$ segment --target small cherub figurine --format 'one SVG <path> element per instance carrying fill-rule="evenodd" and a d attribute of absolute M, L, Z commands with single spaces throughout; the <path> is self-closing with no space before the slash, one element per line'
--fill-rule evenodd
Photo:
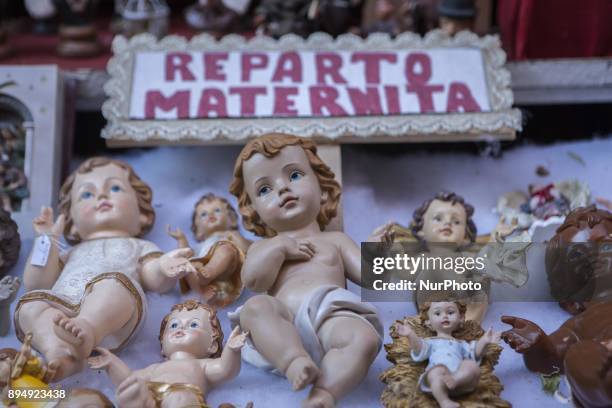
<path fill-rule="evenodd" d="M 179 249 L 163 254 L 154 243 L 139 238 L 151 229 L 155 219 L 151 190 L 127 163 L 109 158 L 97 157 L 84 161 L 62 186 L 59 196 L 59 209 L 61 214 L 54 223 L 52 209 L 44 207 L 33 223 L 38 236 L 24 271 L 24 285 L 28 290 L 18 302 L 15 312 L 16 331 L 19 338 L 29 332 L 34 334 L 33 345 L 44 357 L 56 374 L 55 381 L 80 371 L 94 347 L 101 346 L 116 349 L 122 348 L 136 332 L 145 318 L 147 307 L 145 291 L 165 292 L 173 288 L 179 278 L 196 271 L 187 259 L 194 253 L 189 249 Z M 58 240 L 62 232 L 68 242 L 74 245 L 66 254 L 60 254 Z"/>
<path fill-rule="evenodd" d="M 246 252 L 251 242 L 243 237 L 238 230 L 238 215 L 228 200 L 210 193 L 201 197 L 194 206 L 191 229 L 197 241 L 202 243 L 195 258 L 191 260 L 198 273 L 189 275 L 180 280 L 181 292 L 185 293 L 191 289 L 200 293 L 206 302 L 216 307 L 225 307 L 234 302 L 241 294 L 243 287 L 240 274 Z M 184 233 L 179 229 L 172 232 L 169 228 L 168 233 L 177 240 L 179 247 L 189 247 L 188 241 Z"/>
<path fill-rule="evenodd" d="M 30 333 L 25 338 L 22 346 L 19 351 L 11 348 L 0 349 L 0 401 L 6 405 L 12 407 L 15 402 L 8 398 L 8 393 L 9 388 L 29 388 L 48 389 L 48 384 L 49 380 L 54 374 L 42 359 L 38 357 L 33 353 L 31 348 L 32 334 Z"/>
<path fill-rule="evenodd" d="M 449 398 L 454 395 L 459 395 L 471 392 L 477 387 L 480 376 L 480 360 L 487 345 L 499 343 L 501 334 L 490 329 L 477 341 L 469 342 L 453 338 L 453 334 L 464 322 L 466 310 L 465 304 L 458 302 L 431 302 L 422 309 L 421 320 L 437 333 L 435 337 L 423 338 L 418 337 L 408 324 L 397 324 L 397 333 L 401 336 L 408 337 L 411 347 L 411 358 L 418 362 L 428 360 L 426 370 L 419 379 L 419 387 L 424 392 L 432 394 L 441 408 L 459 408 L 460 404 Z"/>
<path fill-rule="evenodd" d="M 21 283 L 18 277 L 6 276 L 0 280 L 0 336 L 5 336 L 8 334 L 10 326 L 10 305 L 14 300 Z"/>
<path fill-rule="evenodd" d="M 249 141 L 237 159 L 230 191 L 237 198 L 245 229 L 265 238 L 253 243 L 248 251 L 242 273 L 245 286 L 260 294 L 250 298 L 230 319 L 250 332 L 251 345 L 247 344 L 243 353 L 245 360 L 260 367 L 275 371 L 287 377 L 295 391 L 314 384 L 302 407 L 333 407 L 338 400 L 361 382 L 381 347 L 382 329 L 377 311 L 372 305 L 362 302 L 359 296 L 346 289 L 347 278 L 357 283 L 361 281 L 361 264 L 360 249 L 345 233 L 322 230 L 336 214 L 341 191 L 332 171 L 317 155 L 317 147 L 311 140 L 283 134 L 268 134 Z"/>
<path fill-rule="evenodd" d="M 466 319 L 482 322 L 488 306 L 489 280 L 502 281 L 520 288 L 527 280 L 527 273 L 525 252 L 530 243 L 514 242 L 510 245 L 502 245 L 506 237 L 512 233 L 517 225 L 515 219 L 508 225 L 503 217 L 492 233 L 485 240 L 489 243 L 481 248 L 475 245 L 477 240 L 477 229 L 472 217 L 474 213 L 474 207 L 468 203 L 460 196 L 452 192 L 441 192 L 426 201 L 414 211 L 410 229 L 410 235 L 425 246 L 425 250 L 430 256 L 474 258 L 479 257 L 484 259 L 485 270 L 471 269 L 461 274 L 453 270 L 435 268 L 431 269 L 421 268 L 413 277 L 418 280 L 424 279 L 439 282 L 449 279 L 459 282 L 479 282 L 482 286 L 481 291 L 457 291 L 451 295 L 467 303 Z M 388 223 L 376 229 L 368 239 L 370 241 L 389 241 L 389 237 L 399 237 L 406 229 L 395 223 Z M 416 290 L 414 295 L 417 309 L 422 308 L 425 303 L 430 301 L 431 291 Z"/>
<path fill-rule="evenodd" d="M 92 369 L 105 369 L 117 388 L 116 395 L 118 405 L 125 408 L 158 407 L 208 407 L 204 399 L 210 388 L 233 379 L 239 374 L 241 366 L 240 352 L 245 342 L 247 333 L 240 333 L 239 326 L 233 330 L 225 347 L 223 347 L 223 334 L 214 308 L 194 300 L 189 300 L 183 303 L 175 305 L 162 321 L 159 338 L 161 343 L 162 354 L 167 360 L 133 372 L 122 360 L 106 349 L 98 348 L 99 356 L 89 358 L 89 363 Z"/>

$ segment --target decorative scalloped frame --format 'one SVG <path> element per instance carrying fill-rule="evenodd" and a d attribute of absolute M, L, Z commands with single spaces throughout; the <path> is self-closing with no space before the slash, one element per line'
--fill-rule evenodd
<path fill-rule="evenodd" d="M 513 96 L 510 86 L 510 73 L 504 66 L 506 58 L 497 36 L 481 36 L 465 31 L 450 38 L 438 29 L 422 37 L 413 33 L 404 33 L 393 39 L 386 34 L 374 34 L 364 38 L 349 34 L 334 38 L 324 33 L 315 33 L 306 39 L 290 34 L 277 40 L 264 36 L 256 36 L 250 39 L 236 35 L 229 35 L 218 40 L 207 34 L 197 35 L 190 40 L 177 36 L 168 36 L 159 41 L 147 33 L 128 39 L 118 35 L 113 42 L 113 55 L 107 66 L 110 77 L 104 88 L 108 98 L 103 105 L 102 112 L 108 122 L 101 135 L 112 144 L 206 143 L 239 143 L 248 138 L 271 132 L 281 132 L 337 142 L 414 141 L 514 139 L 516 130 L 521 130 L 522 122 L 520 111 L 512 108 Z M 264 51 L 307 50 L 390 50 L 452 48 L 477 48 L 482 51 L 492 112 L 440 114 L 298 118 L 251 118 L 247 121 L 239 118 L 214 118 L 164 121 L 154 120 L 134 120 L 129 118 L 129 103 L 135 53 L 143 51 L 223 51 L 260 50 Z"/>

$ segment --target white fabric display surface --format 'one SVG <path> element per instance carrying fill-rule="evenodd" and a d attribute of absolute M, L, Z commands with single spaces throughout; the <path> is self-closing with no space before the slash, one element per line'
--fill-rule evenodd
<path fill-rule="evenodd" d="M 475 221 L 480 233 L 489 232 L 496 224 L 497 218 L 492 211 L 500 194 L 513 190 L 526 191 L 528 184 L 542 184 L 574 177 L 589 184 L 593 195 L 612 198 L 612 138 L 607 139 L 539 146 L 522 146 L 507 151 L 498 159 L 460 152 L 427 153 L 406 148 L 392 154 L 373 151 L 367 146 L 343 146 L 343 198 L 345 231 L 357 242 L 364 240 L 375 227 L 392 219 L 407 225 L 415 208 L 439 190 L 452 190 L 464 196 L 475 208 Z M 174 240 L 166 235 L 166 224 L 179 227 L 189 234 L 193 204 L 203 193 L 212 192 L 228 197 L 227 188 L 231 180 L 233 163 L 241 147 L 172 147 L 113 151 L 111 155 L 131 163 L 139 175 L 154 189 L 154 206 L 157 213 L 156 225 L 147 238 L 167 251 L 175 248 Z M 244 364 L 241 373 L 234 381 L 212 390 L 206 399 L 213 408 L 225 401 L 241 407 L 251 400 L 256 407 L 299 407 L 308 391 L 293 392 L 285 379 Z M 542 391 L 539 377 L 524 367 L 522 357 L 502 343 L 505 348 L 495 372 L 505 386 L 503 397 L 518 407 L 537 406 L 541 408 L 563 406 Z M 176 290 L 166 295 L 148 294 L 149 316 L 135 340 L 119 355 L 134 370 L 161 360 L 158 338 L 160 322 L 172 305 L 190 296 L 182 296 Z M 557 328 L 569 316 L 553 303 L 492 303 L 483 326 L 501 330 L 509 328 L 499 320 L 503 314 L 520 316 L 536 322 L 548 333 Z M 339 407 L 372 407 L 380 405 L 379 398 L 384 386 L 377 377 L 390 365 L 382 349 L 363 383 L 340 402 Z M 89 369 L 61 383 L 64 388 L 81 387 L 97 388 L 113 399 L 114 389 L 105 373 Z M 376 303 L 385 327 L 385 343 L 389 343 L 388 328 L 395 320 L 415 313 L 412 303 Z M 24 241 L 20 263 L 11 273 L 20 276 L 33 241 Z M 528 285 L 547 285 L 544 271 L 532 272 Z M 0 347 L 19 347 L 12 326 L 10 334 L 0 340 Z M 226 339 L 230 332 L 226 311 L 219 312 Z M 537 165 L 545 166 L 551 174 L 545 178 L 535 175 Z M 507 290 L 508 286 L 494 285 L 492 300 L 497 290 Z M 250 294 L 245 292 L 235 307 L 242 304 Z M 582 156 L 584 163 L 571 157 Z M 350 290 L 359 291 L 355 285 L 350 285 Z M 19 225 L 21 230 L 32 225 Z"/>

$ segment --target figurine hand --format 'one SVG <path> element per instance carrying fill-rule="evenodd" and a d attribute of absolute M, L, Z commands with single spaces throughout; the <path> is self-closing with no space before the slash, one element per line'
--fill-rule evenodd
<path fill-rule="evenodd" d="M 113 353 L 111 353 L 108 349 L 100 347 L 96 347 L 95 350 L 100 354 L 97 356 L 87 358 L 88 365 L 89 363 L 90 368 L 95 369 L 105 369 L 110 366 L 116 357 Z"/>
<path fill-rule="evenodd" d="M 237 351 L 241 349 L 245 345 L 247 336 L 250 333 L 246 332 L 241 332 L 240 326 L 236 326 L 233 330 L 227 342 L 226 347 L 228 347 L 232 350 Z"/>
<path fill-rule="evenodd" d="M 58 217 L 54 223 L 53 220 L 53 209 L 49 207 L 42 207 L 41 210 L 40 215 L 33 220 L 33 226 L 36 233 L 40 235 L 50 235 L 59 237 L 63 234 L 64 230 L 65 222 L 65 218 L 63 214 Z"/>
<path fill-rule="evenodd" d="M 385 224 L 376 228 L 368 238 L 366 242 L 378 242 L 393 243 L 395 236 L 395 232 L 391 230 L 396 223 L 392 222 L 389 222 Z"/>
<path fill-rule="evenodd" d="M 515 350 L 520 353 L 526 352 L 542 339 L 546 336 L 543 330 L 536 324 L 531 321 L 511 316 L 502 316 L 501 318 L 502 322 L 513 326 L 513 328 L 502 333 L 501 338 Z"/>
<path fill-rule="evenodd" d="M 493 234 L 495 240 L 502 240 L 513 233 L 517 229 L 518 225 L 518 220 L 515 216 L 512 220 L 510 224 L 506 224 L 506 217 L 502 216 L 499 222 L 495 228 Z"/>
<path fill-rule="evenodd" d="M 396 323 L 395 328 L 396 326 L 396 331 L 399 336 L 408 337 L 414 336 L 415 334 L 413 330 L 408 324 Z"/>
<path fill-rule="evenodd" d="M 17 292 L 20 286 L 20 280 L 18 277 L 6 276 L 0 280 L 0 306 L 4 305 L 2 304 L 9 305 L 15 298 Z"/>
<path fill-rule="evenodd" d="M 316 250 L 313 244 L 308 240 L 300 239 L 299 241 L 289 237 L 283 237 L 283 249 L 285 254 L 286 260 L 291 260 L 306 261 L 311 259 L 315 255 Z"/>
<path fill-rule="evenodd" d="M 196 269 L 190 262 L 188 258 L 193 256 L 193 251 L 189 248 L 179 248 L 163 255 L 159 260 L 162 273 L 170 278 L 180 279 L 190 273 L 196 273 Z"/>
<path fill-rule="evenodd" d="M 485 343 L 486 344 L 490 344 L 490 343 L 494 344 L 498 344 L 501 338 L 502 333 L 500 332 L 494 332 L 492 327 L 490 327 L 483 335 L 481 338 Z"/>

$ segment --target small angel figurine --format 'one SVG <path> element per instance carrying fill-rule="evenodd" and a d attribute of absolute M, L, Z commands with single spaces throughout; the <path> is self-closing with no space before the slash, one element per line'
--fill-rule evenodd
<path fill-rule="evenodd" d="M 151 229 L 155 219 L 151 189 L 143 182 L 129 165 L 121 161 L 97 156 L 83 162 L 62 186 L 59 196 L 60 215 L 54 223 L 52 208 L 43 208 L 40 215 L 33 222 L 35 230 L 39 234 L 25 268 L 23 282 L 27 291 L 20 299 L 15 310 L 16 333 L 21 340 L 28 331 L 34 334 L 33 347 L 42 354 L 56 373 L 55 381 L 80 371 L 94 347 L 102 345 L 111 349 L 120 349 L 132 338 L 144 320 L 148 308 L 144 291 L 166 292 L 174 287 L 178 279 L 195 270 L 187 258 L 193 254 L 190 249 L 179 249 L 163 254 L 154 243 L 139 238 Z M 60 254 L 58 237 L 63 233 L 68 242 L 74 245 L 66 254 Z"/>
<path fill-rule="evenodd" d="M 459 395 L 471 392 L 477 387 L 480 376 L 480 360 L 487 345 L 500 343 L 501 334 L 490 329 L 477 341 L 469 342 L 453 338 L 453 333 L 462 326 L 465 318 L 466 306 L 460 302 L 431 302 L 422 309 L 421 319 L 436 333 L 436 337 L 422 338 L 418 337 L 408 324 L 397 324 L 397 333 L 401 336 L 408 337 L 411 347 L 411 358 L 418 362 L 428 360 L 426 370 L 419 379 L 419 387 L 424 392 L 432 394 L 441 408 L 459 408 L 460 404 L 449 398 L 454 395 Z"/>
<path fill-rule="evenodd" d="M 377 228 L 367 240 L 372 242 L 385 241 L 413 241 L 420 242 L 421 246 L 415 248 L 431 257 L 481 258 L 485 267 L 481 270 L 471 268 L 461 273 L 444 268 L 420 268 L 412 278 L 419 280 L 425 279 L 438 282 L 446 280 L 454 280 L 458 282 L 479 282 L 482 286 L 482 290 L 464 291 L 455 291 L 448 294 L 467 303 L 466 319 L 481 322 L 487 310 L 490 280 L 508 283 L 518 287 L 522 286 L 528 279 L 525 250 L 529 247 L 529 243 L 515 242 L 509 245 L 503 245 L 506 239 L 518 225 L 514 219 L 509 225 L 503 217 L 490 236 L 478 237 L 476 225 L 473 220 L 474 207 L 468 203 L 458 194 L 442 191 L 426 201 L 414 211 L 412 221 L 409 229 L 400 226 L 396 223 L 389 223 Z M 419 310 L 436 292 L 416 290 L 415 295 L 415 303 Z"/>
<path fill-rule="evenodd" d="M 208 407 L 204 399 L 210 388 L 234 378 L 239 374 L 241 366 L 240 352 L 248 333 L 241 333 L 239 326 L 233 330 L 225 347 L 223 347 L 223 334 L 214 308 L 194 300 L 189 300 L 183 303 L 175 305 L 162 321 L 159 338 L 161 343 L 162 353 L 166 360 L 139 370 L 133 371 L 118 357 L 106 349 L 96 348 L 101 355 L 89 358 L 90 367 L 94 369 L 104 369 L 117 387 L 116 396 L 119 406 L 126 408 L 159 407 Z"/>
<path fill-rule="evenodd" d="M 285 375 L 295 391 L 314 384 L 302 407 L 333 407 L 338 400 L 361 382 L 381 347 L 382 327 L 375 306 L 361 302 L 361 297 L 346 289 L 346 278 L 361 283 L 361 263 L 360 248 L 345 233 L 322 230 L 336 214 L 341 191 L 333 173 L 317 154 L 317 147 L 311 140 L 284 134 L 268 134 L 252 140 L 244 148 L 237 159 L 230 191 L 236 196 L 246 229 L 264 238 L 250 245 L 242 272 L 243 281 L 248 288 L 261 294 L 252 297 L 229 318 L 249 332 L 252 344 L 247 344 L 243 352 L 244 359 L 254 365 Z"/>
<path fill-rule="evenodd" d="M 22 346 L 19 351 L 11 348 L 0 349 L 0 401 L 7 406 L 13 406 L 14 401 L 9 398 L 8 391 L 11 388 L 29 388 L 48 389 L 48 385 L 49 379 L 53 376 L 53 372 L 44 361 L 33 353 L 31 348 L 32 334 L 30 333 L 25 338 Z"/>
<path fill-rule="evenodd" d="M 206 302 L 216 307 L 226 307 L 239 297 L 243 288 L 240 273 L 243 263 L 245 254 L 251 242 L 243 237 L 238 230 L 238 215 L 228 200 L 210 193 L 201 197 L 194 206 L 191 229 L 197 241 L 202 243 L 195 258 L 190 260 L 199 273 L 189 275 L 179 281 L 183 294 L 190 289 L 201 293 Z M 169 234 L 177 240 L 179 247 L 189 247 L 188 240 L 179 228 L 174 231 L 168 230 Z"/>

